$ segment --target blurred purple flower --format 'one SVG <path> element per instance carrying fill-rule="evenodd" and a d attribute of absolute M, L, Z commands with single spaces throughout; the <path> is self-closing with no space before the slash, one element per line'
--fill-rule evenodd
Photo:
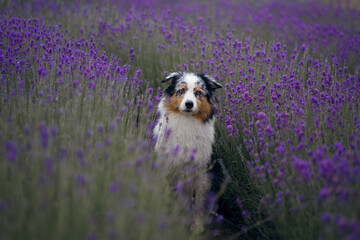
<path fill-rule="evenodd" d="M 120 183 L 116 181 L 117 182 L 113 182 L 110 187 L 110 191 L 112 192 L 116 192 L 120 186 Z"/>
<path fill-rule="evenodd" d="M 86 136 L 89 137 L 93 136 L 92 135 L 92 132 L 89 128 L 86 132 Z"/>
<path fill-rule="evenodd" d="M 274 137 L 274 131 L 272 127 L 271 127 L 269 123 L 265 128 L 265 130 L 267 134 L 267 135 L 270 139 L 273 135 Z"/>
<path fill-rule="evenodd" d="M 41 139 L 42 145 L 45 148 L 49 147 L 48 146 L 48 134 L 49 136 L 47 128 L 42 124 L 41 124 L 39 128 L 40 128 Z"/>
<path fill-rule="evenodd" d="M 80 80 L 74 80 L 76 81 L 72 81 L 74 82 L 72 83 L 74 88 L 77 88 L 78 87 L 80 82 L 78 81 Z"/>
<path fill-rule="evenodd" d="M 95 82 L 91 81 L 89 81 L 89 84 L 88 88 L 94 90 L 95 90 Z"/>
<path fill-rule="evenodd" d="M 12 162 L 14 162 L 16 158 L 17 154 L 17 149 L 16 145 L 11 142 L 7 141 L 5 144 L 5 146 L 7 154 L 7 159 Z"/>
<path fill-rule="evenodd" d="M 81 185 L 85 185 L 86 183 L 86 178 L 83 176 L 85 175 L 79 174 L 77 175 L 75 180 L 77 184 Z"/>
<path fill-rule="evenodd" d="M 81 166 L 85 166 L 85 162 L 83 154 L 84 156 L 84 154 L 82 149 L 78 149 L 80 150 L 77 150 L 77 157 L 81 165 Z"/>
<path fill-rule="evenodd" d="M 98 132 L 101 133 L 102 133 L 104 128 L 102 124 L 99 124 L 98 127 Z"/>
<path fill-rule="evenodd" d="M 180 149 L 180 145 L 178 145 L 172 150 L 172 154 L 175 156 L 179 153 Z"/>
<path fill-rule="evenodd" d="M 87 240 L 96 240 L 96 236 L 95 233 L 92 233 L 88 235 Z"/>
<path fill-rule="evenodd" d="M 115 124 L 114 122 L 111 122 L 109 126 L 109 130 L 110 132 L 114 130 L 116 125 Z"/>
<path fill-rule="evenodd" d="M 293 162 L 293 166 L 295 170 L 297 170 L 300 174 L 302 178 L 307 183 L 312 175 L 310 164 L 306 161 L 305 160 L 301 160 L 294 155 L 292 157 Z"/>
<path fill-rule="evenodd" d="M 175 185 L 174 190 L 177 192 L 181 192 L 183 189 L 183 184 L 179 181 L 177 181 Z"/>
<path fill-rule="evenodd" d="M 133 62 L 134 60 L 135 54 L 134 53 L 134 49 L 132 46 L 129 51 L 129 54 L 130 62 Z"/>
<path fill-rule="evenodd" d="M 324 222 L 329 223 L 330 223 L 331 219 L 331 216 L 329 214 L 325 213 L 324 212 L 321 216 L 321 218 Z"/>

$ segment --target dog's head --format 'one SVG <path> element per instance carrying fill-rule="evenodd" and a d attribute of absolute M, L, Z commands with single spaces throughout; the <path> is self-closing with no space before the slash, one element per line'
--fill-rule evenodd
<path fill-rule="evenodd" d="M 169 85 L 164 92 L 168 100 L 164 103 L 170 113 L 179 113 L 191 116 L 193 116 L 200 121 L 205 122 L 213 117 L 212 102 L 214 98 L 214 91 L 217 89 L 222 87 L 213 77 L 203 74 L 198 74 L 182 72 L 176 72 L 171 74 L 161 81 L 162 83 L 166 83 Z"/>

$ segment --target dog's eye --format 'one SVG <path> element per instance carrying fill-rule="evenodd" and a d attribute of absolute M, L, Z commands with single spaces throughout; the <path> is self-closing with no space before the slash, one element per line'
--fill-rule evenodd
<path fill-rule="evenodd" d="M 177 91 L 180 95 L 181 94 L 185 93 L 185 90 L 184 89 L 180 89 Z"/>
<path fill-rule="evenodd" d="M 197 96 L 201 96 L 202 94 L 202 92 L 200 91 L 196 91 L 195 94 Z"/>

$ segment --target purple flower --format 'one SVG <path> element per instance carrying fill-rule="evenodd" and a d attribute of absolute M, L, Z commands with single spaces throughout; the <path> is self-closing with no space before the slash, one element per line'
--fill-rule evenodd
<path fill-rule="evenodd" d="M 115 123 L 113 122 L 111 122 L 109 126 L 109 130 L 110 132 L 114 130 L 115 128 Z"/>
<path fill-rule="evenodd" d="M 310 165 L 307 161 L 303 160 L 301 160 L 294 155 L 292 157 L 293 161 L 293 165 L 294 169 L 298 171 L 301 175 L 304 181 L 307 182 L 309 182 L 308 181 L 312 175 L 312 174 L 311 170 Z"/>
<path fill-rule="evenodd" d="M 102 133 L 104 128 L 102 124 L 101 124 L 99 125 L 98 126 L 98 132 L 101 133 Z"/>
<path fill-rule="evenodd" d="M 53 159 L 49 157 L 45 157 L 44 161 L 45 167 L 46 169 L 48 174 L 51 175 L 53 172 Z"/>
<path fill-rule="evenodd" d="M 269 123 L 265 128 L 266 133 L 269 138 L 272 138 L 270 137 L 274 136 L 274 131 L 272 127 L 271 127 Z"/>
<path fill-rule="evenodd" d="M 224 218 L 222 214 L 218 214 L 216 217 L 216 222 L 221 223 L 224 219 Z"/>
<path fill-rule="evenodd" d="M 165 137 L 164 135 L 165 139 L 168 139 L 172 131 L 171 128 L 167 128 L 165 132 Z"/>
<path fill-rule="evenodd" d="M 172 153 L 175 157 L 179 152 L 180 150 L 180 145 L 178 145 L 173 149 Z"/>
<path fill-rule="evenodd" d="M 79 161 L 82 166 L 85 166 L 85 163 L 83 151 L 84 150 L 80 149 L 77 151 L 77 156 Z"/>
<path fill-rule="evenodd" d="M 86 132 L 86 136 L 89 137 L 93 136 L 92 135 L 92 132 L 89 128 Z"/>
<path fill-rule="evenodd" d="M 77 175 L 75 180 L 77 184 L 81 185 L 85 185 L 86 183 L 86 178 L 81 174 L 79 174 Z"/>
<path fill-rule="evenodd" d="M 242 209 L 243 208 L 243 204 L 240 198 L 236 198 L 236 202 L 239 208 Z"/>
<path fill-rule="evenodd" d="M 322 188 L 319 194 L 319 199 L 326 199 L 330 194 L 329 188 L 327 187 L 323 187 L 325 188 Z"/>
<path fill-rule="evenodd" d="M 191 153 L 189 158 L 190 158 L 191 161 L 194 161 L 195 159 L 195 154 L 193 153 Z"/>
<path fill-rule="evenodd" d="M 283 193 L 280 191 L 279 191 L 276 196 L 276 203 L 280 204 L 281 202 L 282 204 L 282 199 Z"/>
<path fill-rule="evenodd" d="M 179 181 L 177 181 L 175 185 L 174 190 L 177 192 L 181 192 L 183 188 L 183 184 Z"/>
<path fill-rule="evenodd" d="M 73 87 L 76 88 L 79 86 L 79 80 L 75 80 L 74 82 L 73 80 Z"/>
<path fill-rule="evenodd" d="M 96 234 L 94 233 L 92 233 L 88 235 L 87 239 L 90 240 L 96 240 L 97 238 L 96 239 Z"/>
<path fill-rule="evenodd" d="M 142 156 L 138 158 L 136 162 L 136 166 L 140 166 L 143 162 L 147 160 L 147 156 Z"/>
<path fill-rule="evenodd" d="M 276 178 L 273 182 L 276 188 L 277 187 L 279 186 L 279 180 Z"/>
<path fill-rule="evenodd" d="M 321 218 L 324 222 L 329 223 L 331 220 L 331 216 L 327 213 L 323 213 L 321 216 Z"/>
<path fill-rule="evenodd" d="M 95 82 L 91 81 L 89 81 L 89 84 L 88 88 L 94 90 L 95 90 Z"/>
<path fill-rule="evenodd" d="M 22 89 L 24 85 L 24 81 L 22 78 L 18 84 L 19 89 Z"/>
<path fill-rule="evenodd" d="M 16 158 L 17 154 L 17 149 L 16 145 L 11 142 L 7 141 L 5 144 L 7 155 L 7 159 L 12 162 L 14 162 Z"/>
<path fill-rule="evenodd" d="M 130 62 L 133 62 L 135 57 L 134 50 L 134 49 L 132 46 L 129 51 L 129 54 Z"/>
<path fill-rule="evenodd" d="M 57 128 L 53 127 L 51 127 L 50 130 L 51 135 L 54 137 L 55 137 L 58 131 L 57 132 Z"/>
<path fill-rule="evenodd" d="M 110 191 L 112 192 L 116 192 L 118 189 L 120 185 L 120 183 L 116 181 L 117 182 L 112 183 L 110 187 Z"/>
<path fill-rule="evenodd" d="M 43 125 L 40 125 L 40 130 L 41 138 L 42 146 L 45 148 L 49 147 L 48 146 L 48 134 L 49 136 L 47 128 Z"/>

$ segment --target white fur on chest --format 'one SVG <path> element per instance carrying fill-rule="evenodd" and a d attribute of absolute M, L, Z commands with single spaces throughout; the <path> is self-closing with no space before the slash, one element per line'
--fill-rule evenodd
<path fill-rule="evenodd" d="M 195 164 L 201 166 L 206 166 L 210 161 L 212 150 L 212 145 L 214 141 L 214 119 L 209 120 L 208 122 L 204 123 L 191 116 L 178 113 L 171 113 L 167 112 L 164 106 L 164 100 L 163 98 L 159 105 L 160 115 L 159 121 L 154 130 L 154 134 L 157 138 L 155 149 L 169 160 L 175 163 L 179 163 L 189 161 L 194 161 Z"/>

